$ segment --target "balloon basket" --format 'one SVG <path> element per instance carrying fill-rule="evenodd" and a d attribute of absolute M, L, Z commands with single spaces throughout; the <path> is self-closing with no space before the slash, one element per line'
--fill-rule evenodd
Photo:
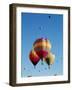
<path fill-rule="evenodd" d="M 43 65 L 44 64 L 42 60 L 41 65 Z"/>
<path fill-rule="evenodd" d="M 48 67 L 50 70 L 50 65 Z"/>
<path fill-rule="evenodd" d="M 36 66 L 34 66 L 34 69 L 36 69 Z"/>

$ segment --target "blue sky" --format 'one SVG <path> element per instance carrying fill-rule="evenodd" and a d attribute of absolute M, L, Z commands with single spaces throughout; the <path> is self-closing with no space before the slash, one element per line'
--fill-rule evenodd
<path fill-rule="evenodd" d="M 62 75 L 63 73 L 63 15 L 55 14 L 39 14 L 35 13 L 37 14 L 33 13 L 21 13 L 21 34 L 22 32 L 21 39 L 21 77 L 36 76 L 52 76 L 56 74 L 58 75 Z M 48 38 L 50 41 L 52 46 L 51 51 L 51 52 L 55 54 L 55 61 L 53 65 L 52 65 L 50 69 L 49 69 L 47 64 L 45 63 L 47 62 L 43 62 L 43 66 L 41 63 L 41 59 L 39 62 L 36 66 L 36 68 L 34 68 L 34 66 L 29 59 L 29 54 L 32 49 L 34 41 L 39 38 L 42 38 L 40 37 Z"/>

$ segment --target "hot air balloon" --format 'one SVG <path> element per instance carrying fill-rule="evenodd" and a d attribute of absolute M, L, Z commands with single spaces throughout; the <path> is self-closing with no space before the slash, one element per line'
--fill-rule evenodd
<path fill-rule="evenodd" d="M 29 55 L 30 60 L 33 64 L 35 67 L 38 62 L 39 62 L 40 58 L 36 53 L 34 50 L 31 50 L 30 54 Z"/>
<path fill-rule="evenodd" d="M 45 58 L 48 54 L 48 52 L 51 48 L 51 45 L 49 41 L 45 38 L 40 38 L 38 39 L 34 42 L 33 47 L 35 51 L 40 58 L 42 61 L 44 57 Z"/>
<path fill-rule="evenodd" d="M 51 53 L 49 53 L 45 58 L 45 61 L 48 65 L 50 69 L 50 66 L 54 63 L 55 55 Z"/>

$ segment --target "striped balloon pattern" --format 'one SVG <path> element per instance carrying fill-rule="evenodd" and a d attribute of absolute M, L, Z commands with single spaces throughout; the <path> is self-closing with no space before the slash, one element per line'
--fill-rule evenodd
<path fill-rule="evenodd" d="M 35 67 L 39 61 L 42 60 L 42 62 L 45 61 L 50 68 L 50 64 L 51 66 L 53 64 L 55 59 L 55 55 L 51 53 L 51 45 L 50 41 L 46 38 L 41 38 L 37 39 L 33 44 L 33 47 L 29 54 L 29 58 L 31 62 L 32 62 Z"/>

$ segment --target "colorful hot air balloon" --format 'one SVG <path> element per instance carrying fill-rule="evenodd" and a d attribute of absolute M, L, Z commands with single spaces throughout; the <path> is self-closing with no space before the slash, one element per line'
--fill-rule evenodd
<path fill-rule="evenodd" d="M 39 62 L 40 58 L 36 53 L 34 50 L 32 50 L 29 55 L 29 57 L 34 66 Z"/>
<path fill-rule="evenodd" d="M 45 58 L 48 54 L 48 52 L 51 48 L 51 45 L 49 41 L 45 38 L 40 38 L 38 39 L 34 42 L 33 47 L 38 56 L 41 58 L 42 61 L 44 57 Z"/>
<path fill-rule="evenodd" d="M 55 55 L 54 55 L 51 53 L 49 53 L 45 58 L 45 60 L 49 67 L 50 69 L 50 65 L 52 65 L 54 63 Z"/>
<path fill-rule="evenodd" d="M 40 38 L 36 40 L 33 45 L 33 51 L 32 49 L 29 55 L 30 60 L 33 64 L 35 67 L 36 65 L 39 61 L 41 58 L 42 62 L 42 66 L 43 65 L 43 61 L 45 61 L 48 65 L 50 69 L 50 66 L 54 63 L 55 55 L 54 55 L 50 52 L 51 48 L 51 46 L 50 41 L 46 38 Z"/>

